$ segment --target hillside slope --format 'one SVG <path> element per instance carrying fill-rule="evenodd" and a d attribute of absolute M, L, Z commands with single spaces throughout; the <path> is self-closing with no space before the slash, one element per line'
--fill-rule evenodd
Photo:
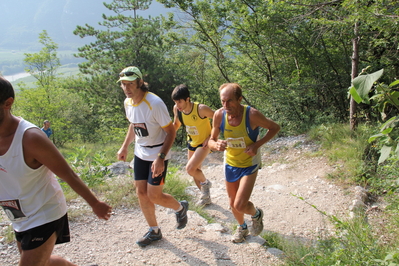
<path fill-rule="evenodd" d="M 87 208 L 87 216 L 78 221 L 70 223 L 72 239 L 70 243 L 56 246 L 54 253 L 63 256 L 80 265 L 95 263 L 102 266 L 129 265 L 243 265 L 277 265 L 280 261 L 278 257 L 280 251 L 263 247 L 264 239 L 259 236 L 255 237 L 249 236 L 244 243 L 236 244 L 231 242 L 231 234 L 237 225 L 229 208 L 223 179 L 222 154 L 216 151 L 208 156 L 203 167 L 205 174 L 214 183 L 211 192 L 213 203 L 205 208 L 214 219 L 214 223 L 208 224 L 206 220 L 193 211 L 188 211 L 189 219 L 187 227 L 182 230 L 176 230 L 174 213 L 162 207 L 157 207 L 157 217 L 163 233 L 163 239 L 145 248 L 141 248 L 134 243 L 147 231 L 147 225 L 139 209 L 117 208 L 109 221 L 101 221 L 95 218 L 84 203 L 73 207 Z M 296 196 L 301 196 L 309 203 L 328 213 L 341 217 L 347 217 L 352 199 L 352 189 L 344 190 L 325 177 L 335 171 L 325 158 L 309 156 L 318 147 L 307 142 L 304 136 L 287 138 L 279 138 L 268 143 L 263 150 L 264 167 L 259 173 L 254 189 L 251 200 L 265 211 L 265 231 L 273 232 L 283 236 L 300 238 L 305 241 L 310 241 L 333 233 L 333 227 L 320 213 Z M 1 246 L 0 265 L 17 265 L 18 256 L 15 244 Z M 191 179 L 183 170 L 187 154 L 183 151 L 173 154 L 173 161 L 182 164 L 181 178 Z M 197 194 L 198 189 L 191 187 L 187 190 Z"/>

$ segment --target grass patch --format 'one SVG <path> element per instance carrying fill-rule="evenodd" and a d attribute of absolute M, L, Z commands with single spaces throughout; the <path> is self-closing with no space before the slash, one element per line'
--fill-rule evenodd
<path fill-rule="evenodd" d="M 6 243 L 10 243 L 14 241 L 15 239 L 15 234 L 12 225 L 9 225 L 2 229 L 1 236 L 5 237 L 4 238 L 4 242 Z"/>
<path fill-rule="evenodd" d="M 192 201 L 192 200 L 191 196 L 186 193 L 185 191 L 187 187 L 191 185 L 190 181 L 182 179 L 181 179 L 177 173 L 179 169 L 177 166 L 174 166 L 170 164 L 168 166 L 168 173 L 166 177 L 166 180 L 163 191 L 168 194 L 173 195 L 174 198 L 180 201 L 183 200 Z M 190 204 L 190 206 L 192 205 L 194 204 Z"/>
<path fill-rule="evenodd" d="M 291 237 L 283 236 L 273 232 L 267 232 L 261 235 L 266 241 L 266 246 L 281 249 L 284 253 L 283 260 L 285 265 L 300 265 L 319 266 L 342 265 L 351 265 L 355 266 L 362 265 L 398 265 L 396 264 L 384 264 L 393 257 L 388 254 L 398 253 L 392 247 L 397 246 L 397 241 L 388 244 L 384 241 L 381 241 L 380 229 L 372 226 L 368 223 L 366 217 L 359 214 L 356 218 L 346 220 L 342 220 L 332 216 L 328 217 L 331 222 L 335 224 L 336 230 L 334 235 L 326 236 L 321 236 L 316 240 L 312 241 L 306 240 L 296 237 Z"/>
<path fill-rule="evenodd" d="M 2 243 L 10 243 L 14 241 L 15 240 L 15 236 L 13 228 L 10 221 L 9 222 L 8 218 L 4 212 L 1 212 L 0 215 L 0 222 L 3 223 L 9 223 L 9 225 L 3 226 L 1 227 L 0 236 L 0 240 L 2 237 Z"/>
<path fill-rule="evenodd" d="M 209 224 L 217 222 L 215 219 L 215 217 L 209 214 L 209 213 L 203 206 L 199 206 L 195 204 L 190 204 L 190 208 L 191 210 L 196 212 L 197 213 L 206 220 Z"/>
<path fill-rule="evenodd" d="M 302 262 L 312 251 L 311 245 L 309 241 L 305 242 L 299 238 L 291 237 L 284 236 L 274 232 L 267 231 L 263 233 L 260 236 L 266 240 L 265 247 L 270 248 L 275 248 L 283 251 L 284 253 L 281 258 L 285 261 L 286 265 L 307 265 Z M 292 264 L 296 262 L 298 264 Z"/>
<path fill-rule="evenodd" d="M 334 175 L 330 175 L 330 177 L 334 177 L 339 179 L 344 182 L 348 182 L 352 183 L 356 181 L 356 177 L 360 175 L 363 171 L 362 168 L 364 163 L 363 160 L 366 151 L 369 145 L 367 140 L 372 133 L 372 129 L 368 126 L 359 126 L 357 130 L 354 132 L 350 130 L 350 126 L 345 124 L 333 124 L 329 125 L 322 125 L 310 130 L 308 134 L 309 138 L 320 143 L 322 148 L 318 153 L 322 156 L 326 156 L 333 165 L 341 171 L 337 171 Z"/>
<path fill-rule="evenodd" d="M 111 177 L 107 180 L 106 184 L 98 188 L 97 189 L 102 198 L 108 203 L 115 208 L 119 207 L 126 208 L 134 208 L 139 207 L 139 204 L 136 192 L 136 188 L 134 184 L 134 180 L 132 174 L 130 173 L 126 175 L 122 175 Z"/>
<path fill-rule="evenodd" d="M 95 154 L 100 154 L 103 158 L 105 166 L 111 165 L 112 163 L 117 162 L 117 153 L 121 146 L 123 139 L 119 141 L 114 141 L 107 143 L 67 143 L 62 147 L 59 148 L 60 151 L 69 162 L 69 157 L 74 156 L 79 156 L 79 153 L 86 153 L 88 157 L 95 156 Z M 131 162 L 130 161 L 134 158 L 133 149 L 133 145 L 129 151 L 127 161 Z M 79 158 L 82 160 L 87 160 L 87 158 Z"/>

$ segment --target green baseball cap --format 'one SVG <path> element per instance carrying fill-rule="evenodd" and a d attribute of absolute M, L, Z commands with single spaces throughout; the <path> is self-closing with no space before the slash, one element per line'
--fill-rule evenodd
<path fill-rule="evenodd" d="M 133 66 L 129 66 L 121 71 L 119 75 L 120 79 L 116 82 L 119 82 L 123 80 L 129 81 L 133 81 L 137 79 L 137 78 L 142 79 L 142 74 L 140 70 L 137 67 Z"/>

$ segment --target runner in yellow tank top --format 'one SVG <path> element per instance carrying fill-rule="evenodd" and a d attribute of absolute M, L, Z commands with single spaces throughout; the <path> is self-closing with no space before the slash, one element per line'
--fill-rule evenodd
<path fill-rule="evenodd" d="M 201 105 L 196 102 L 191 104 L 191 109 L 187 114 L 185 110 L 181 112 L 183 123 L 185 127 L 187 134 L 187 139 L 189 144 L 192 148 L 196 148 L 201 145 L 202 146 L 205 141 L 209 138 L 211 131 L 211 125 L 209 117 L 201 117 L 198 110 Z M 202 105 L 202 109 L 204 109 Z"/>
<path fill-rule="evenodd" d="M 260 155 L 259 149 L 264 144 L 274 137 L 280 131 L 280 126 L 273 121 L 267 118 L 255 108 L 245 106 L 241 104 L 242 98 L 243 100 L 241 86 L 236 83 L 225 83 L 219 89 L 221 102 L 223 107 L 215 111 L 211 136 L 208 144 L 211 150 L 225 151 L 225 182 L 230 204 L 233 214 L 239 225 L 233 237 L 232 241 L 236 243 L 243 242 L 249 233 L 247 225 L 244 218 L 244 214 L 251 215 L 252 220 L 251 235 L 259 235 L 263 230 L 263 212 L 260 208 L 256 208 L 253 203 L 249 201 L 256 179 L 260 162 L 256 157 Z M 267 133 L 259 139 L 257 129 L 262 128 L 267 129 Z M 219 136 L 222 130 L 226 139 L 220 139 Z"/>
<path fill-rule="evenodd" d="M 253 130 L 246 125 L 249 123 L 249 113 L 250 107 L 245 105 L 243 110 L 242 120 L 238 126 L 233 126 L 228 123 L 228 116 L 226 112 L 224 112 L 224 117 L 222 122 L 222 126 L 225 140 L 227 140 L 227 148 L 225 152 L 226 162 L 229 166 L 241 168 L 245 168 L 255 166 L 260 167 L 261 161 L 261 157 L 259 152 L 254 156 L 249 155 L 245 152 L 246 148 L 258 140 L 259 128 Z"/>
<path fill-rule="evenodd" d="M 195 183 L 201 192 L 201 197 L 197 204 L 203 206 L 211 203 L 210 192 L 211 182 L 207 180 L 202 171 L 201 168 L 202 163 L 210 151 L 208 146 L 208 142 L 211 131 L 211 126 L 210 119 L 213 117 L 214 111 L 206 105 L 191 102 L 188 87 L 184 84 L 180 84 L 172 91 L 172 98 L 175 103 L 173 110 L 174 114 L 174 120 L 173 124 L 177 132 L 181 125 L 186 128 L 188 143 L 187 142 L 188 152 L 188 161 L 186 168 L 187 173 L 194 178 Z"/>

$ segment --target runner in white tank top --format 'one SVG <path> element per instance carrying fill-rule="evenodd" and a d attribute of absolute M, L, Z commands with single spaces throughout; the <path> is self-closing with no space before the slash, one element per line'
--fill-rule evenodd
<path fill-rule="evenodd" d="M 47 265 L 51 262 L 58 265 L 75 265 L 60 257 L 51 254 L 55 244 L 69 241 L 69 231 L 66 213 L 66 202 L 60 186 L 54 175 L 62 179 L 78 194 L 83 197 L 92 208 L 93 212 L 101 219 L 109 219 L 111 212 L 111 207 L 97 199 L 91 191 L 69 166 L 61 154 L 44 132 L 34 125 L 22 119 L 11 114 L 11 109 L 14 102 L 15 94 L 11 83 L 0 76 L 0 204 L 12 222 L 15 232 L 18 248 L 21 253 L 20 265 L 29 265 L 34 266 Z M 68 238 L 61 239 L 64 235 Z"/>
<path fill-rule="evenodd" d="M 38 128 L 26 120 L 20 119 L 14 138 L 8 150 L 4 155 L 0 155 L 0 206 L 2 206 L 8 217 L 13 223 L 14 230 L 18 232 L 25 231 L 32 228 L 58 219 L 65 215 L 67 209 L 64 195 L 61 187 L 51 171 L 43 165 L 37 169 L 33 169 L 25 164 L 22 141 L 23 136 L 26 130 L 32 128 Z"/>

